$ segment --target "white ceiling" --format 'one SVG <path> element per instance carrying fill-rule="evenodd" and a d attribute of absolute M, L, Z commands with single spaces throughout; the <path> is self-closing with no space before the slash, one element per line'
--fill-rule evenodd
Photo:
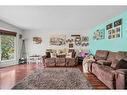
<path fill-rule="evenodd" d="M 107 20 L 113 17 L 114 16 L 119 14 L 127 10 L 127 6 L 0 6 L 0 19 L 17 26 L 23 29 L 29 30 L 33 30 L 38 29 L 36 30 L 51 31 L 51 30 L 54 31 L 58 30 L 65 31 L 87 31 L 92 28 L 98 24 L 102 23 Z"/>

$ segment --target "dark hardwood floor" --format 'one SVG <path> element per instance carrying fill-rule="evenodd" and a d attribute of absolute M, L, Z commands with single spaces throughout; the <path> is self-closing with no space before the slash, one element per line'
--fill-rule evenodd
<path fill-rule="evenodd" d="M 1 68 L 0 71 L 0 89 L 10 89 L 18 82 L 31 73 L 35 70 L 39 68 L 44 68 L 42 64 L 20 64 L 22 65 L 17 65 L 4 68 Z M 93 74 L 89 73 L 85 73 L 84 76 L 85 77 L 87 78 L 95 89 L 108 89 L 103 83 L 96 78 Z M 79 68 L 82 72 L 82 65 L 79 65 L 75 68 Z"/>
<path fill-rule="evenodd" d="M 100 89 L 98 90 L 103 89 L 110 89 L 98 79 L 97 78 L 96 76 L 91 73 L 86 73 L 84 74 L 85 76 L 89 81 L 95 89 Z M 81 71 L 82 73 L 83 71 L 82 65 L 78 65 L 78 67 Z"/>

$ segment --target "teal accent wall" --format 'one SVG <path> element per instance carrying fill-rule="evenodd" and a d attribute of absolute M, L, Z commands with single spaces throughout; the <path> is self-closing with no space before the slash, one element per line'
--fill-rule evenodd
<path fill-rule="evenodd" d="M 118 51 L 127 51 L 127 12 L 125 12 L 119 15 L 114 17 L 115 18 L 110 19 L 107 21 L 99 25 L 98 25 L 92 29 L 89 33 L 89 48 L 91 53 L 94 54 L 96 53 L 96 50 L 103 50 Z M 106 25 L 107 25 L 114 22 L 115 21 L 119 19 L 121 19 L 122 17 L 122 26 L 121 30 L 122 34 L 121 38 L 118 38 L 108 39 L 108 35 L 106 34 L 108 34 L 106 30 Z M 101 28 L 105 28 L 105 39 L 97 40 L 93 40 L 93 33 L 98 29 L 103 29 Z"/>

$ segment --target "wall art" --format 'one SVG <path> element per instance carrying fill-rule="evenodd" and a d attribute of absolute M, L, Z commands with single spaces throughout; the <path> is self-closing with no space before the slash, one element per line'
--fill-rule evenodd
<path fill-rule="evenodd" d="M 108 35 L 108 39 L 119 38 L 120 38 L 122 34 L 121 30 L 122 24 L 122 19 L 120 19 L 114 22 L 114 27 L 110 28 L 107 28 Z"/>
<path fill-rule="evenodd" d="M 100 40 L 105 38 L 105 29 L 104 28 L 102 29 L 98 30 L 100 29 L 96 30 L 96 32 L 94 32 L 94 34 L 93 39 L 96 40 Z"/>
<path fill-rule="evenodd" d="M 52 36 L 50 39 L 50 45 L 56 45 L 60 46 L 61 45 L 65 45 L 66 43 L 66 36 L 64 35 L 54 35 L 56 36 Z"/>
<path fill-rule="evenodd" d="M 75 38 L 75 45 L 80 46 L 81 44 L 81 38 L 82 37 L 78 36 L 76 37 Z"/>
<path fill-rule="evenodd" d="M 73 43 L 70 43 L 69 46 L 69 48 L 73 48 Z"/>
<path fill-rule="evenodd" d="M 118 26 L 109 30 L 108 31 L 108 39 L 118 38 L 121 37 L 121 26 Z"/>
<path fill-rule="evenodd" d="M 107 25 L 106 26 L 106 30 L 112 29 L 113 28 L 113 24 L 111 23 Z"/>
<path fill-rule="evenodd" d="M 73 38 L 70 38 L 66 40 L 66 43 L 73 43 L 74 42 Z"/>
<path fill-rule="evenodd" d="M 42 42 L 42 38 L 40 37 L 33 37 L 33 43 L 37 44 L 41 44 Z"/>
<path fill-rule="evenodd" d="M 88 40 L 89 42 L 89 37 L 87 36 L 82 36 L 82 40 L 81 45 L 84 46 L 88 46 L 89 44 Z"/>
<path fill-rule="evenodd" d="M 122 19 L 120 19 L 114 22 L 114 27 L 116 27 L 122 25 Z"/>

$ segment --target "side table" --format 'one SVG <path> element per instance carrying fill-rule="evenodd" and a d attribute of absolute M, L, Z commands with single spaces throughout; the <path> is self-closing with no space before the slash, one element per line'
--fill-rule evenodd
<path fill-rule="evenodd" d="M 78 57 L 77 60 L 78 60 L 78 64 L 82 64 L 84 58 L 82 57 Z"/>
<path fill-rule="evenodd" d="M 42 63 L 42 59 L 40 55 L 31 55 L 33 56 L 29 56 L 28 64 L 29 63 L 35 63 L 39 64 Z"/>

